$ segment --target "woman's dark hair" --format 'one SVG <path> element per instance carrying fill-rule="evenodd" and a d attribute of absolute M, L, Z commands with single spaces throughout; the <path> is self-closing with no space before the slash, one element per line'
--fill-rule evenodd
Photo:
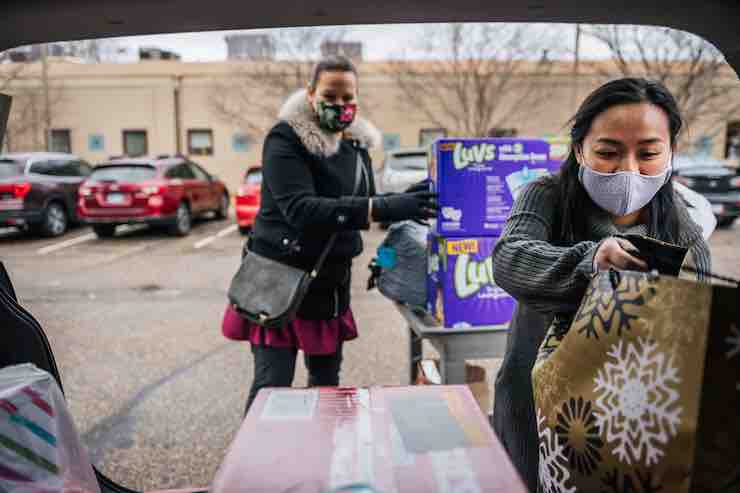
<path fill-rule="evenodd" d="M 334 71 L 345 72 L 351 72 L 357 77 L 357 71 L 355 66 L 349 58 L 341 55 L 332 55 L 323 58 L 314 66 L 309 84 L 309 90 L 314 91 L 323 72 L 330 72 Z"/>
<path fill-rule="evenodd" d="M 576 150 L 580 149 L 596 117 L 611 107 L 624 104 L 648 103 L 660 107 L 668 118 L 671 145 L 674 149 L 682 126 L 682 118 L 676 101 L 667 88 L 660 83 L 640 78 L 623 78 L 608 82 L 597 89 L 587 97 L 571 120 L 571 149 L 558 175 L 552 182 L 557 188 L 561 199 L 560 224 L 559 232 L 561 240 L 568 242 L 576 241 L 588 237 L 586 221 L 589 212 L 596 207 L 579 180 L 579 164 L 576 158 Z M 674 243 L 678 242 L 679 219 L 673 194 L 673 186 L 669 180 L 660 190 L 649 204 L 650 219 L 649 228 L 650 234 L 662 240 Z"/>

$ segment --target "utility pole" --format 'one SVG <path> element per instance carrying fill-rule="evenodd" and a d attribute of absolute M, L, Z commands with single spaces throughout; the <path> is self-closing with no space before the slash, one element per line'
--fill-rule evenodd
<path fill-rule="evenodd" d="M 44 102 L 44 112 L 43 116 L 44 120 L 44 146 L 47 152 L 51 150 L 51 114 L 49 89 L 48 66 L 48 47 L 45 43 L 41 45 L 42 86 Z"/>
<path fill-rule="evenodd" d="M 176 154 L 181 156 L 182 152 L 181 134 L 182 130 L 182 108 L 181 110 L 182 101 L 181 96 L 183 75 L 175 75 L 174 78 L 173 90 L 174 104 L 174 120 L 175 140 Z"/>

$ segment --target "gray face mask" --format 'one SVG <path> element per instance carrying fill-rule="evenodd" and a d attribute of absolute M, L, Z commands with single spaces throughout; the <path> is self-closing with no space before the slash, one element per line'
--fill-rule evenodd
<path fill-rule="evenodd" d="M 585 165 L 580 165 L 579 174 L 579 180 L 586 190 L 591 199 L 600 207 L 617 217 L 628 215 L 641 209 L 650 202 L 663 185 L 667 183 L 671 175 L 671 167 L 670 162 L 661 174 L 652 176 L 626 171 L 611 173 L 604 173 L 598 172 Z"/>

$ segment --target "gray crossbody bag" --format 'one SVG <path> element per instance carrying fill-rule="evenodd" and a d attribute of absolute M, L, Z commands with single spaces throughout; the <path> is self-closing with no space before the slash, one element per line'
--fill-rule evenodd
<path fill-rule="evenodd" d="M 229 302 L 237 313 L 244 318 L 267 328 L 279 328 L 293 319 L 312 282 L 317 276 L 323 264 L 336 241 L 337 233 L 333 233 L 329 239 L 313 269 L 308 272 L 265 257 L 250 251 L 243 258 L 240 267 L 231 282 L 228 292 Z M 366 172 L 361 156 L 358 150 L 353 196 L 358 194 L 362 179 Z"/>

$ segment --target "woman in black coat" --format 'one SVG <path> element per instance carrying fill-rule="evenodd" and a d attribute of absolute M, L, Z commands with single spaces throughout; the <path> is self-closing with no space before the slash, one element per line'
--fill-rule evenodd
<path fill-rule="evenodd" d="M 352 259 L 362 253 L 363 245 L 359 230 L 369 229 L 371 221 L 386 222 L 433 217 L 436 209 L 435 197 L 428 192 L 416 191 L 385 196 L 376 196 L 368 147 L 379 142 L 379 132 L 368 122 L 356 117 L 358 108 L 358 80 L 356 68 L 345 57 L 330 57 L 319 62 L 315 67 L 307 89 L 291 96 L 279 113 L 279 121 L 268 133 L 263 146 L 261 207 L 247 248 L 256 253 L 304 270 L 313 268 L 330 236 L 338 232 L 336 242 L 298 310 L 296 319 L 280 329 L 267 329 L 256 324 L 248 324 L 247 331 L 254 359 L 254 377 L 247 403 L 247 411 L 261 387 L 289 387 L 293 381 L 297 351 L 302 349 L 309 374 L 309 386 L 338 386 L 343 342 L 357 337 L 357 330 L 350 306 L 350 279 Z M 359 190 L 353 197 L 358 155 L 363 166 Z"/>

